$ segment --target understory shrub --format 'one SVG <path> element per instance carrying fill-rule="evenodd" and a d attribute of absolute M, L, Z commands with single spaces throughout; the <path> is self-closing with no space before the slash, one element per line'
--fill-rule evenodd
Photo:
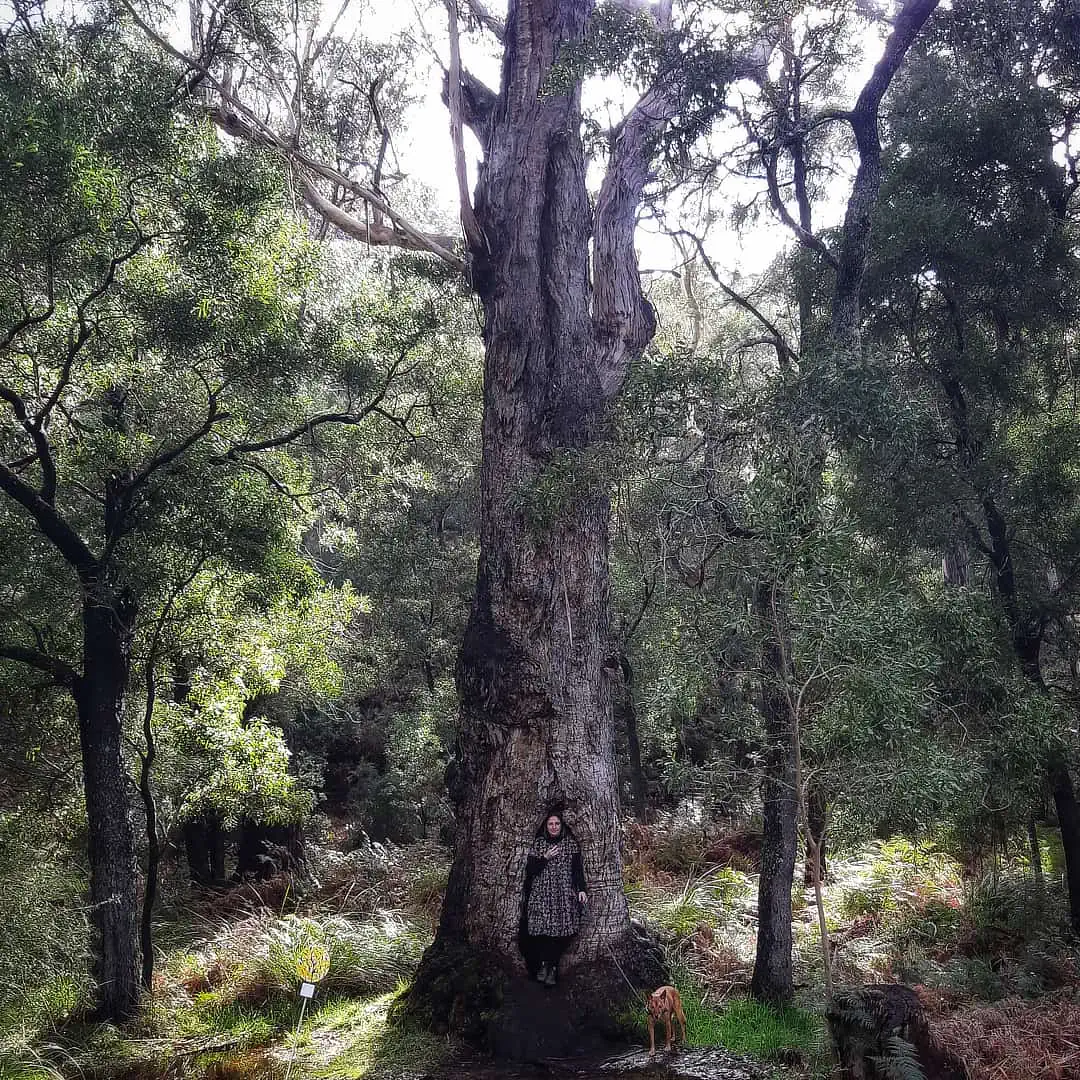
<path fill-rule="evenodd" d="M 84 897 L 86 881 L 55 836 L 39 831 L 32 816 L 0 812 L 0 925 L 4 941 L 0 953 L 0 1075 L 15 1075 L 17 1060 L 29 1069 L 34 1060 L 31 1046 L 39 1035 L 89 1004 L 91 992 L 89 933 Z"/>

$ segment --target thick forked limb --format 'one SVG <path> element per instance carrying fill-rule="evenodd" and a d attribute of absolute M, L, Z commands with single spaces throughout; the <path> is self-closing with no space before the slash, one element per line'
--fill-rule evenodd
<path fill-rule="evenodd" d="M 831 332 L 834 344 L 842 350 L 855 350 L 860 345 L 861 287 L 868 257 L 873 213 L 881 183 L 881 146 L 879 130 L 879 112 L 882 99 L 918 33 L 938 5 L 939 0 L 907 0 L 898 15 L 882 56 L 861 92 L 849 117 L 859 154 L 859 165 L 846 211 L 837 261 Z"/>

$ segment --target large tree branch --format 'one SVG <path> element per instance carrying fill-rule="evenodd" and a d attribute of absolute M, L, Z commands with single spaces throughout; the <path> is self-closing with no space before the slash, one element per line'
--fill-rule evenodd
<path fill-rule="evenodd" d="M 65 560 L 80 573 L 92 571 L 97 566 L 97 560 L 87 544 L 57 511 L 53 505 L 42 498 L 41 494 L 4 465 L 0 464 L 0 490 L 30 513 L 42 533 L 57 549 Z"/>
<path fill-rule="evenodd" d="M 457 242 L 457 237 L 430 234 L 417 229 L 388 205 L 377 193 L 330 166 L 311 157 L 291 145 L 266 126 L 225 109 L 210 109 L 210 117 L 227 133 L 257 145 L 269 146 L 280 151 L 287 159 L 307 168 L 356 196 L 386 216 L 394 224 L 394 228 L 361 222 L 323 196 L 316 186 L 306 179 L 301 180 L 305 198 L 314 209 L 342 231 L 371 245 L 393 246 L 435 254 L 459 270 L 464 270 L 464 262 L 451 250 Z"/>
<path fill-rule="evenodd" d="M 873 214 L 881 184 L 881 147 L 879 129 L 879 109 L 883 97 L 915 38 L 938 4 L 939 0 L 907 0 L 896 19 L 882 56 L 858 97 L 850 117 L 859 156 L 859 165 L 846 210 L 837 264 L 831 330 L 834 343 L 843 350 L 857 350 L 860 342 L 861 286 L 868 256 Z"/>
<path fill-rule="evenodd" d="M 340 207 L 327 198 L 310 179 L 301 174 L 299 178 L 305 201 L 326 221 L 346 235 L 372 246 L 392 246 L 409 250 L 429 252 L 438 256 L 445 262 L 462 272 L 465 268 L 464 261 L 450 250 L 458 239 L 447 235 L 433 235 L 412 230 L 405 231 L 371 221 L 361 220 Z"/>
<path fill-rule="evenodd" d="M 770 202 L 774 210 L 786 227 L 794 234 L 801 244 L 818 254 L 828 265 L 835 269 L 839 266 L 837 259 L 822 240 L 793 217 L 786 204 L 779 186 L 778 171 L 779 150 L 775 149 L 761 151 L 766 170 L 766 179 Z"/>
<path fill-rule="evenodd" d="M 498 100 L 498 94 L 466 69 L 461 67 L 460 76 L 461 100 L 461 118 L 463 123 L 471 129 L 483 147 L 487 146 L 490 135 L 489 122 Z M 441 97 L 444 104 L 450 109 L 450 93 L 451 77 L 449 71 L 444 71 L 443 85 Z"/>
<path fill-rule="evenodd" d="M 67 663 L 36 649 L 21 646 L 0 644 L 0 658 L 21 663 L 48 674 L 57 685 L 73 688 L 78 682 L 80 677 L 77 671 Z"/>
<path fill-rule="evenodd" d="M 314 209 L 342 231 L 371 245 L 395 246 L 434 254 L 459 270 L 464 270 L 464 262 L 452 252 L 458 238 L 428 233 L 415 227 L 394 210 L 372 189 L 359 183 L 332 167 L 309 156 L 278 134 L 241 101 L 201 60 L 189 56 L 174 46 L 148 23 L 128 0 L 119 1 L 142 31 L 162 49 L 198 75 L 198 80 L 213 88 L 224 104 L 206 110 L 211 119 L 226 133 L 254 144 L 274 148 L 295 165 L 305 167 L 361 199 L 390 220 L 396 228 L 368 226 L 349 215 L 319 193 L 314 184 L 304 182 L 305 198 Z"/>
<path fill-rule="evenodd" d="M 51 448 L 41 424 L 34 421 L 29 417 L 24 398 L 12 388 L 0 383 L 0 398 L 8 403 L 20 424 L 29 436 L 34 446 L 34 452 L 29 460 L 38 462 L 42 472 L 42 481 L 39 495 L 45 503 L 52 505 L 55 499 L 57 475 Z"/>
<path fill-rule="evenodd" d="M 630 361 L 643 350 L 655 332 L 655 313 L 643 294 L 634 242 L 637 213 L 662 133 L 685 105 L 693 73 L 688 71 L 684 57 L 673 51 L 653 86 L 639 100 L 617 128 L 608 170 L 598 195 L 594 219 L 593 272 L 593 309 L 595 365 L 603 394 L 611 397 L 620 387 Z M 727 80 L 759 76 L 763 60 L 754 54 L 730 56 Z M 670 24 L 671 3 L 661 0 L 655 12 L 661 32 Z"/>
<path fill-rule="evenodd" d="M 593 265 L 594 291 L 593 300 L 594 346 L 598 351 L 596 367 L 604 395 L 613 396 L 621 385 L 629 363 L 649 343 L 655 331 L 655 315 L 642 290 L 634 241 L 637 210 L 647 181 L 657 136 L 678 112 L 685 87 L 679 70 L 671 70 L 643 95 L 621 124 L 608 170 L 598 196 L 595 214 Z"/>

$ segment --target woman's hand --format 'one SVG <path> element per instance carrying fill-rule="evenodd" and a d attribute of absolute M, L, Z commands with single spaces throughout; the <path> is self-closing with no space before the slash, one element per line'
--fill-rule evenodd
<path fill-rule="evenodd" d="M 588 904 L 588 894 L 584 891 L 580 891 L 577 898 L 580 904 L 584 906 Z"/>
<path fill-rule="evenodd" d="M 562 847 L 561 843 L 552 848 L 550 846 L 545 853 L 544 857 L 547 859 L 555 858 L 561 853 Z"/>

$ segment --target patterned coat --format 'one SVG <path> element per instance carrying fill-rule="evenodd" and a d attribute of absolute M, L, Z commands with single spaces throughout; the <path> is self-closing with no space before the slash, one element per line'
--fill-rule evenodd
<path fill-rule="evenodd" d="M 580 848 L 575 838 L 565 833 L 558 845 L 559 853 L 549 859 L 544 856 L 551 846 L 546 837 L 538 837 L 533 843 L 526 867 L 525 894 L 525 931 L 532 936 L 570 937 L 579 931 L 581 919 L 581 907 L 577 898 L 578 893 L 586 890 Z"/>

